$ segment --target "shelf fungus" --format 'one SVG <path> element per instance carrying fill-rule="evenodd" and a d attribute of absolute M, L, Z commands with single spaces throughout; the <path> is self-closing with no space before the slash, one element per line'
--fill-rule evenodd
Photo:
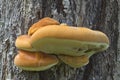
<path fill-rule="evenodd" d="M 50 68 L 58 63 L 59 61 L 56 56 L 52 55 L 50 55 L 38 52 L 32 52 L 24 51 L 20 50 L 19 52 L 18 50 L 18 53 L 14 60 L 14 64 L 20 68 L 24 70 L 33 71 L 42 71 Z"/>
<path fill-rule="evenodd" d="M 28 31 L 28 35 L 31 35 L 40 28 L 41 28 L 48 25 L 57 25 L 61 24 L 57 21 L 51 18 L 47 17 L 44 18 L 37 22 L 32 25 Z"/>
<path fill-rule="evenodd" d="M 31 26 L 29 30 L 27 35 L 22 35 L 17 38 L 15 44 L 18 49 L 23 50 L 30 52 L 33 52 L 33 54 L 37 52 L 42 52 L 48 55 L 57 55 L 60 60 L 72 67 L 73 67 L 77 68 L 87 64 L 89 61 L 89 57 L 98 52 L 106 50 L 109 46 L 109 40 L 107 36 L 102 32 L 96 30 L 92 30 L 88 28 L 82 27 L 77 27 L 69 26 L 66 24 L 61 24 L 57 21 L 53 19 L 46 17 L 48 18 L 44 18 L 39 21 Z M 29 53 L 28 54 L 29 56 Z"/>
<path fill-rule="evenodd" d="M 59 55 L 58 58 L 63 62 L 71 67 L 76 68 L 78 68 L 88 64 L 89 62 L 89 56 L 88 55 L 76 56 L 71 56 L 63 55 Z"/>
<path fill-rule="evenodd" d="M 15 42 L 15 46 L 19 49 L 26 50 L 26 51 L 30 51 L 34 52 L 35 51 L 32 47 L 30 43 L 30 36 L 26 35 L 22 35 L 18 36 Z"/>
<path fill-rule="evenodd" d="M 32 46 L 32 47 L 36 49 L 36 51 L 41 51 L 49 54 L 53 54 L 60 55 L 60 54 L 73 56 L 79 56 L 92 52 L 90 53 L 95 53 L 101 51 L 102 51 L 108 48 L 109 44 L 109 41 L 107 36 L 103 33 L 99 31 L 95 31 L 87 28 L 79 27 L 71 27 L 64 25 L 49 25 L 47 26 L 37 30 L 31 37 L 30 42 Z"/>

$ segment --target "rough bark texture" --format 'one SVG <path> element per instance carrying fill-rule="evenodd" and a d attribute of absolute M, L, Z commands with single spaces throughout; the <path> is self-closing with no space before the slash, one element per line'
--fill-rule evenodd
<path fill-rule="evenodd" d="M 120 68 L 119 70 L 120 64 L 120 59 L 119 55 L 120 51 L 120 38 L 119 34 L 120 30 L 120 10 L 119 12 L 120 5 L 120 1 L 118 0 L 0 0 L 0 65 L 0 80 L 119 80 L 120 78 Z M 68 25 L 83 26 L 88 27 L 92 29 L 99 30 L 107 34 L 110 40 L 110 45 L 109 49 L 103 52 L 93 55 L 90 59 L 90 63 L 87 65 L 81 68 L 77 69 L 70 68 L 70 67 L 62 63 L 54 67 L 49 70 L 40 72 L 33 72 L 23 71 L 16 67 L 13 63 L 14 56 L 17 54 L 17 50 L 14 44 L 15 40 L 19 35 L 28 33 L 27 32 L 27 31 L 32 24 L 45 16 L 48 16 L 58 20 L 59 22 L 70 24 Z"/>

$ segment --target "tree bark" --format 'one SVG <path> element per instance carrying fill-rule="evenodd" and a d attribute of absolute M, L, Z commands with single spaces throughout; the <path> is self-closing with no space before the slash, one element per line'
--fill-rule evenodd
<path fill-rule="evenodd" d="M 120 6 L 120 1 L 118 0 L 0 0 L 0 52 L 0 80 L 119 80 L 120 76 L 120 68 L 119 70 L 120 64 L 120 59 L 119 55 L 120 51 L 120 38 L 119 34 L 120 30 L 120 10 L 119 12 Z M 36 72 L 24 71 L 18 68 L 13 64 L 13 60 L 15 56 L 17 53 L 17 49 L 15 46 L 15 40 L 19 35 L 26 34 L 29 28 L 32 24 L 36 22 L 40 19 L 47 16 L 53 18 L 61 22 L 62 23 L 67 23 L 68 25 L 81 26 L 86 27 L 104 32 L 109 37 L 110 41 L 110 46 L 107 50 L 103 52 L 97 53 L 90 58 L 90 60 L 89 64 L 81 68 L 74 69 L 62 63 L 50 69 L 49 70 Z"/>

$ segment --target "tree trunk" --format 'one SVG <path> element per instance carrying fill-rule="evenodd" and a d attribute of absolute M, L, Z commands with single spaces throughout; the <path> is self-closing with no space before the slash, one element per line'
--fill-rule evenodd
<path fill-rule="evenodd" d="M 120 10 L 119 12 L 120 5 L 120 1 L 118 0 L 0 0 L 0 52 L 0 74 L 0 80 L 119 80 L 120 76 L 120 68 L 119 70 L 120 64 L 120 59 L 119 55 L 120 51 L 120 38 L 119 34 L 120 30 Z M 14 44 L 17 37 L 18 36 L 23 34 L 27 34 L 27 32 L 29 28 L 32 24 L 36 22 L 40 19 L 47 16 L 53 18 L 61 22 L 62 23 L 67 23 L 68 25 L 81 26 L 87 27 L 95 30 L 99 30 L 105 33 L 106 33 L 110 40 L 110 46 L 106 51 L 99 53 L 96 54 L 91 57 L 90 60 L 89 64 L 81 68 L 74 69 L 62 63 L 48 70 L 44 71 L 34 72 L 24 71 L 18 68 L 13 64 L 13 60 L 16 54 L 17 54 L 17 50 Z"/>

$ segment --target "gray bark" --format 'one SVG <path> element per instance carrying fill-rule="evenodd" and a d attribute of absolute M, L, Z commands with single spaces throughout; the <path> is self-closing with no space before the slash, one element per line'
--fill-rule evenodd
<path fill-rule="evenodd" d="M 0 0 L 0 65 L 0 80 L 119 80 L 120 78 L 120 68 L 119 70 L 120 64 L 120 59 L 119 55 L 120 51 L 120 38 L 119 34 L 120 30 L 120 10 L 119 12 L 120 6 L 120 1 L 118 0 Z M 78 26 L 82 26 L 97 30 L 99 30 L 105 33 L 106 33 L 110 40 L 110 46 L 106 51 L 93 55 L 90 59 L 90 63 L 82 68 L 74 69 L 62 63 L 48 70 L 44 71 L 34 72 L 24 71 L 18 68 L 13 64 L 13 60 L 16 54 L 17 54 L 17 50 L 14 44 L 15 40 L 19 35 L 26 34 L 29 28 L 32 24 L 36 22 L 40 19 L 47 16 L 53 18 L 61 22 L 62 23 L 66 23 L 70 25 Z"/>

